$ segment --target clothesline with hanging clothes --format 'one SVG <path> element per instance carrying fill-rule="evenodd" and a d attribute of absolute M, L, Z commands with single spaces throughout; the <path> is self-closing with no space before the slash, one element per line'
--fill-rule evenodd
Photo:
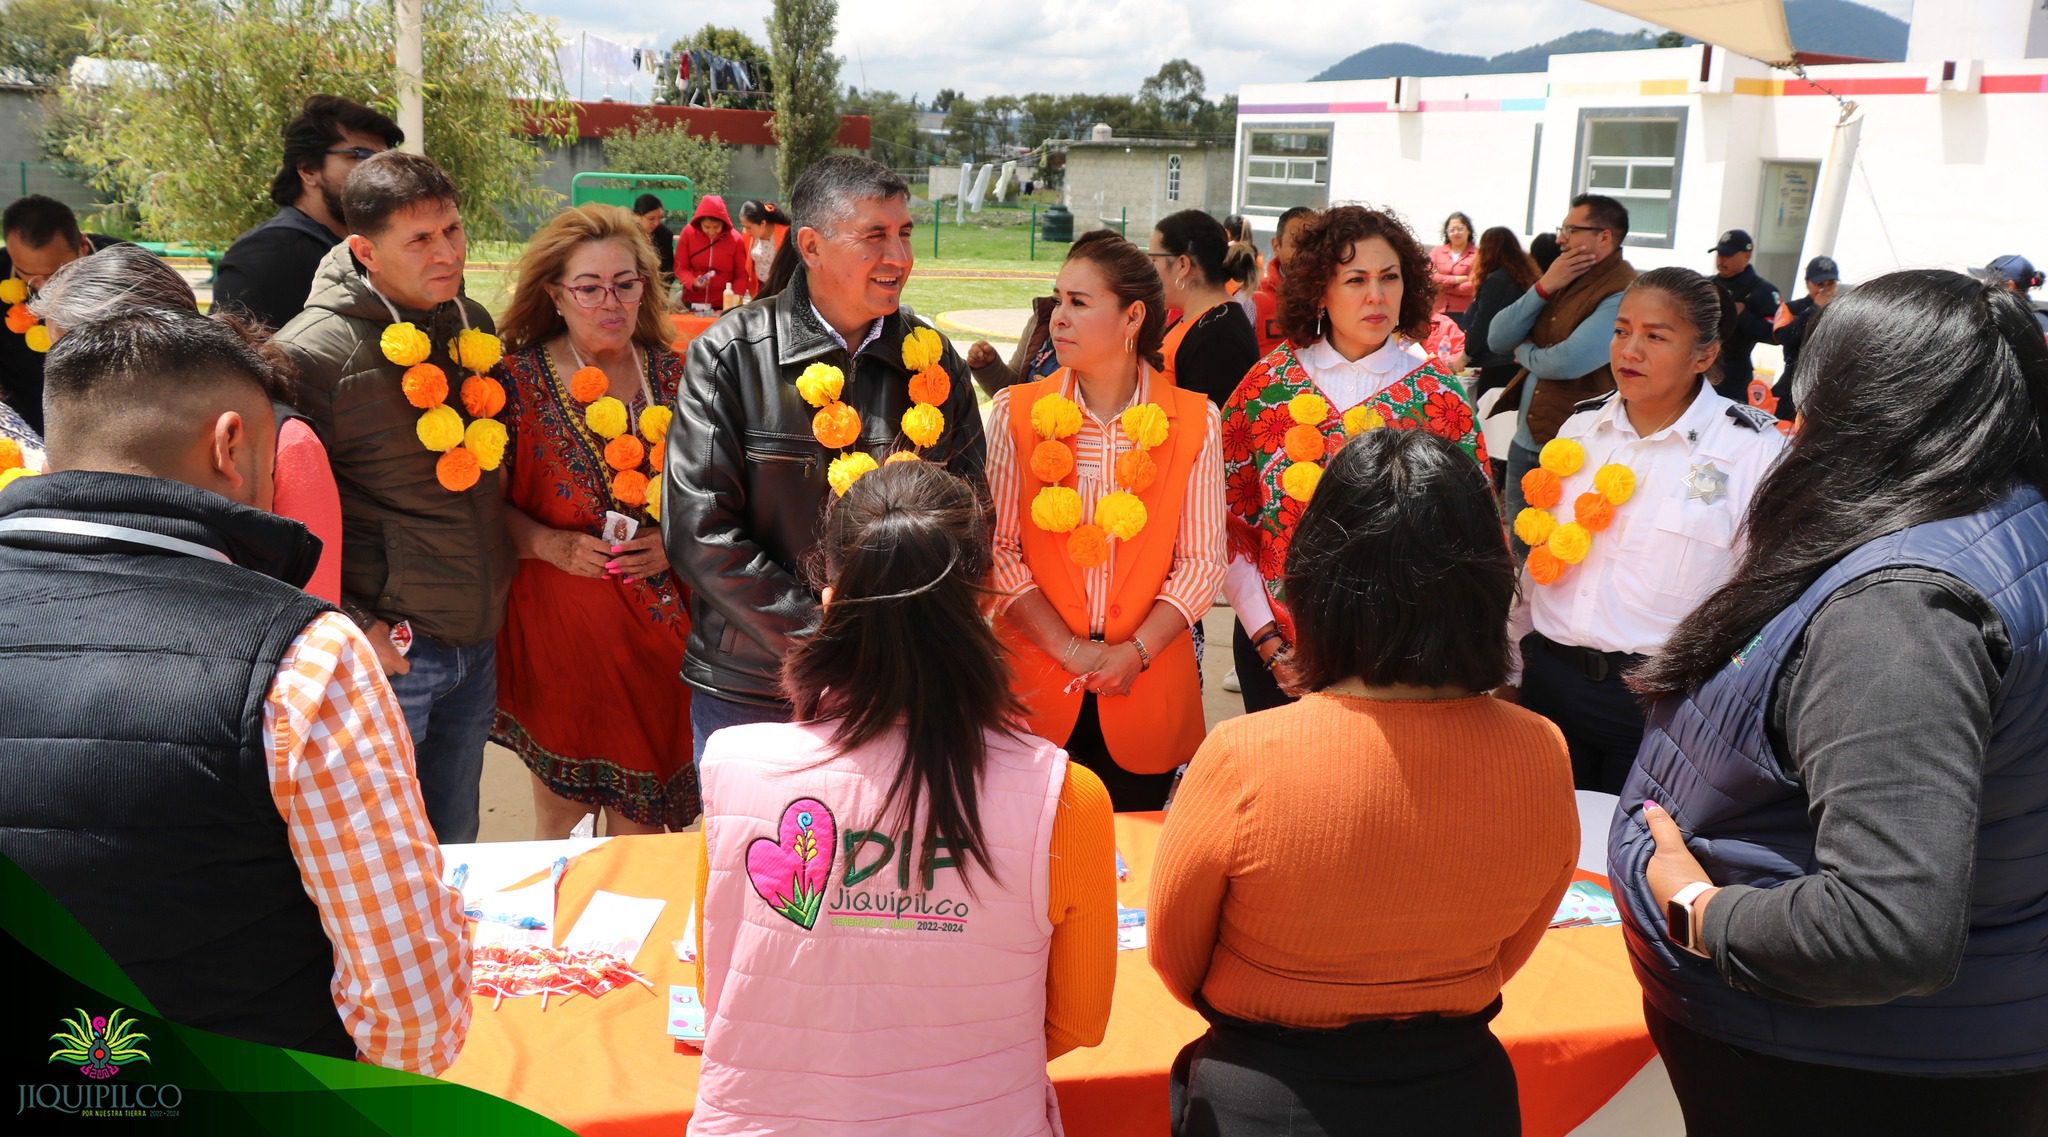
<path fill-rule="evenodd" d="M 760 90 L 745 64 L 704 49 L 691 49 L 675 54 L 676 82 L 684 102 L 694 104 L 698 96 L 709 96 L 721 94 L 754 94 Z"/>

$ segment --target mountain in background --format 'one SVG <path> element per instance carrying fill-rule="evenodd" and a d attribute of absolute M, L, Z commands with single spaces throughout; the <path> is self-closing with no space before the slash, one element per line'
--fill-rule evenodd
<path fill-rule="evenodd" d="M 1489 58 L 1436 51 L 1406 43 L 1379 44 L 1352 55 L 1312 77 L 1311 81 L 1388 78 L 1398 76 L 1437 76 L 1541 72 L 1551 55 L 1654 48 L 1657 36 L 1648 32 L 1627 33 L 1587 29 Z M 1895 17 L 1849 0 L 1788 0 L 1785 7 L 1794 45 L 1802 51 L 1885 60 L 1904 59 L 1909 25 Z"/>

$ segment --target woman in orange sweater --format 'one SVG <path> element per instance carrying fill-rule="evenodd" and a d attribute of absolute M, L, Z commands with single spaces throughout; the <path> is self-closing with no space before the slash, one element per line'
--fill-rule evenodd
<path fill-rule="evenodd" d="M 1426 431 L 1371 430 L 1344 445 L 1329 463 L 1291 545 L 1284 581 L 1300 634 L 1282 673 L 1305 696 L 1297 703 L 1228 721 L 1211 733 L 1190 766 L 1163 831 L 1150 892 L 1150 959 L 1170 990 L 1209 1019 L 1211 1030 L 1182 1051 L 1172 1078 L 1175 1134 L 1321 1134 L 1331 1118 L 1370 1118 L 1374 1132 L 1476 1136 L 1520 1133 L 1514 1070 L 1487 1024 L 1500 1009 L 1500 990 L 1537 945 L 1574 870 L 1578 829 L 1568 752 L 1554 725 L 1488 695 L 1507 671 L 1505 624 L 1515 577 L 1485 473 L 1455 444 Z"/>

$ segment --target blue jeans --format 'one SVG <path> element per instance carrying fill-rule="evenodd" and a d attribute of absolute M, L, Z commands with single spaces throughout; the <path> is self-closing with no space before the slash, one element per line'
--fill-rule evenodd
<path fill-rule="evenodd" d="M 1521 487 L 1521 480 L 1524 474 L 1537 467 L 1540 459 L 1539 452 L 1528 448 L 1516 441 L 1510 444 L 1507 460 L 1506 481 L 1504 496 L 1504 513 L 1509 529 L 1510 546 L 1518 568 L 1527 558 L 1530 548 L 1513 534 L 1513 524 L 1516 517 L 1527 504 Z"/>
<path fill-rule="evenodd" d="M 701 690 L 692 690 L 691 695 L 691 714 L 693 765 L 700 768 L 706 741 L 713 733 L 727 727 L 766 722 L 790 722 L 793 717 L 793 710 L 786 704 L 764 705 L 729 701 L 707 694 Z"/>
<path fill-rule="evenodd" d="M 478 836 L 480 787 L 484 750 L 496 713 L 495 641 L 464 647 L 451 647 L 418 635 L 408 658 L 412 668 L 407 674 L 390 679 L 413 741 L 417 771 L 427 816 L 441 844 L 474 842 Z"/>

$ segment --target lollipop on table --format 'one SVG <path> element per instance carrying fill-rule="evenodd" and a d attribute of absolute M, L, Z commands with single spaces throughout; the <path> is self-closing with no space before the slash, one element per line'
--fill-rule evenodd
<path fill-rule="evenodd" d="M 594 998 L 635 981 L 653 991 L 653 984 L 617 956 L 607 952 L 566 950 L 552 947 L 512 947 L 491 945 L 478 947 L 473 951 L 472 984 L 475 992 L 492 994 L 495 1011 L 506 997 L 540 996 L 543 1011 L 550 996 L 567 998 L 582 993 Z"/>

